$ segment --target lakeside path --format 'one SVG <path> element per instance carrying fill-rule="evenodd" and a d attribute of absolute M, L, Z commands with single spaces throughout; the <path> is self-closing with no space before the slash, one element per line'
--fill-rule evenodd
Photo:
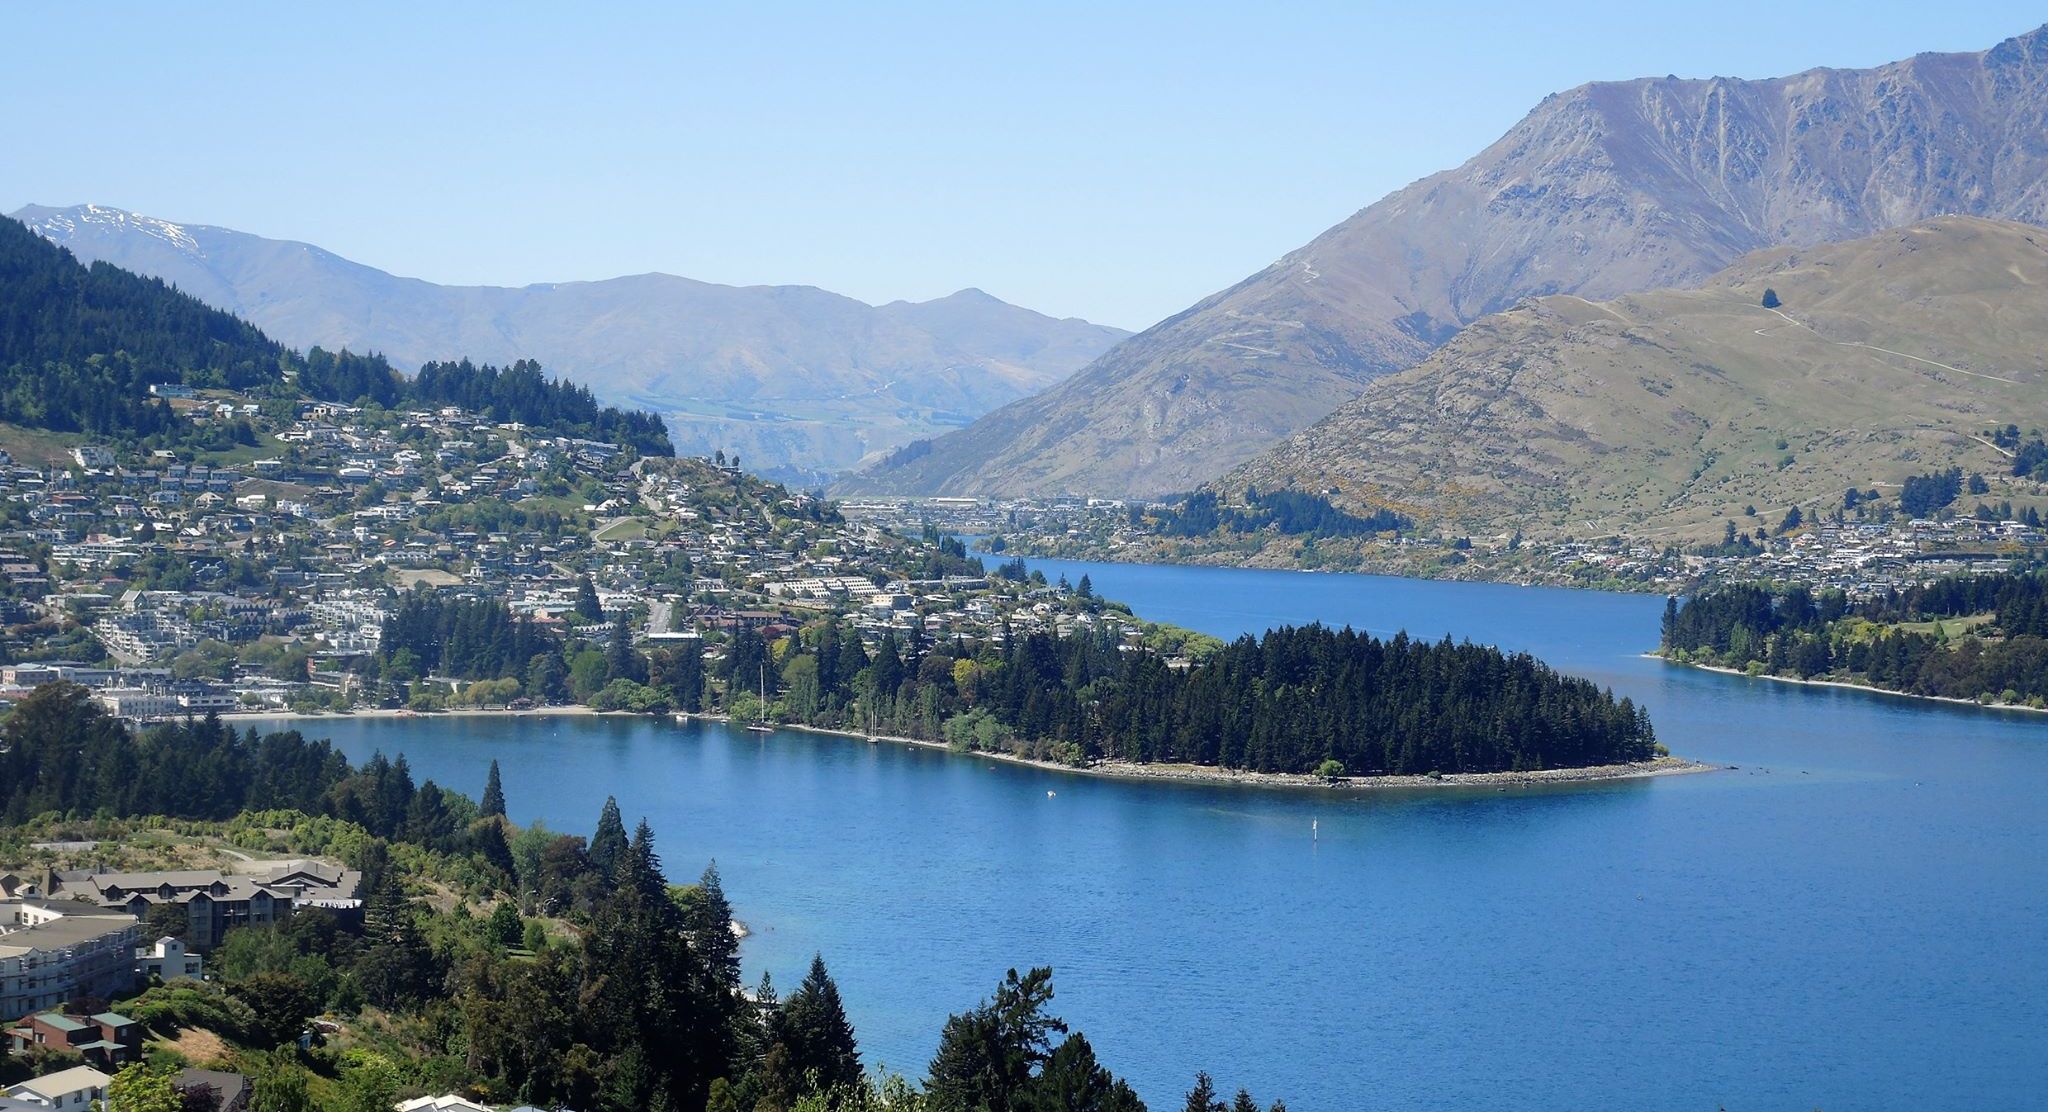
<path fill-rule="evenodd" d="M 1148 763 L 1108 760 L 1082 767 L 1002 753 L 983 751 L 956 752 L 947 743 L 892 735 L 875 735 L 872 740 L 1063 774 L 1140 781 L 1235 785 L 1272 788 L 1314 789 L 1327 792 L 1525 786 L 1628 780 L 1722 770 L 1722 766 L 1671 756 L 1641 762 L 1549 770 L 1423 775 L 1348 776 L 1334 782 L 1311 774 L 1266 773 L 1189 764 Z M 379 719 L 422 722 L 455 717 L 501 717 L 598 716 L 640 718 L 668 717 L 625 711 L 602 711 L 575 705 L 525 709 L 471 709 L 425 712 L 381 708 L 340 714 L 311 714 L 292 712 L 238 712 L 220 715 L 223 720 L 339 721 L 353 719 Z M 870 740 L 868 734 L 795 724 L 780 724 L 776 728 L 855 741 Z M 689 715 L 692 720 L 732 724 L 726 715 Z"/>
<path fill-rule="evenodd" d="M 1677 661 L 1655 652 L 1641 654 L 1646 658 L 1659 660 L 1670 666 L 1689 668 L 1747 679 L 1757 679 L 1802 686 L 1839 688 L 1871 694 L 1969 707 L 1981 710 L 2022 712 L 2035 714 L 2048 713 L 2048 708 L 2036 708 L 2022 704 L 1984 703 L 1971 699 L 1920 694 L 1849 681 L 1806 679 L 1762 673 L 1753 675 L 1744 670 L 1715 665 Z"/>

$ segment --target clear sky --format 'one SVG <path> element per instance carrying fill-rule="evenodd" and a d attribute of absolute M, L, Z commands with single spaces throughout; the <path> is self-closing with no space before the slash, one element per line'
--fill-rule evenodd
<path fill-rule="evenodd" d="M 317 244 L 382 269 L 441 282 L 523 284 L 660 270 L 723 283 L 810 283 L 871 301 L 931 298 L 968 285 L 1043 311 L 1139 328 L 1241 278 L 1394 188 L 1470 157 L 1549 93 L 1589 80 L 1651 75 L 1767 77 L 1820 65 L 1861 67 L 1924 51 L 1978 50 L 2039 24 L 2048 8 L 2015 2 L 1663 3 L 1194 3 L 446 4 L 21 4 L 6 9 L 0 102 L 10 133 L 0 148 L 0 207 L 93 202 Z"/>

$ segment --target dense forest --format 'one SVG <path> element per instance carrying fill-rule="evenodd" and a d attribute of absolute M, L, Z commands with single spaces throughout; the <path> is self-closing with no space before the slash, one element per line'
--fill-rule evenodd
<path fill-rule="evenodd" d="M 287 922 L 236 928 L 208 958 L 209 979 L 158 984 L 117 1006 L 162 1037 L 198 1027 L 227 1040 L 258 1088 L 257 1107 L 276 1112 L 389 1109 L 403 1091 L 462 1092 L 494 1102 L 615 1112 L 986 1112 L 1144 1112 L 1138 1095 L 1100 1063 L 1086 1038 L 1051 1013 L 1052 970 L 1009 971 L 988 999 L 947 1019 L 921 1086 L 867 1072 L 839 990 L 820 956 L 786 998 L 765 974 L 753 991 L 743 989 L 731 907 L 714 863 L 693 886 L 670 885 L 646 822 L 629 834 L 616 801 L 607 800 L 589 837 L 512 824 L 495 762 L 479 801 L 429 782 L 415 787 L 403 758 L 376 757 L 357 770 L 327 745 L 290 732 L 258 737 L 210 720 L 158 727 L 139 735 L 100 711 L 84 688 L 53 683 L 25 697 L 0 729 L 0 805 L 11 828 L 33 815 L 70 815 L 40 822 L 109 824 L 125 816 L 218 821 L 242 844 L 340 856 L 364 875 L 361 916 L 301 908 Z M 169 1072 L 151 1062 L 124 1070 L 117 1086 L 132 1107 L 180 1107 Z M 348 1049 L 296 1045 L 314 1015 L 356 1021 Z M 1259 1112 L 1248 1093 L 1226 1105 L 1207 1074 L 1198 1074 L 1185 1106 L 1205 1112 Z M 72 1063 L 42 1047 L 6 1068 L 46 1072 Z M 148 923 L 157 937 L 184 929 L 181 908 Z M 429 888 L 458 897 L 451 913 L 412 897 Z"/>
<path fill-rule="evenodd" d="M 1984 576 L 1956 576 L 1854 602 L 1833 591 L 1815 594 L 1802 586 L 1778 589 L 1752 584 L 1720 588 L 1682 602 L 1669 599 L 1664 620 L 1663 651 L 1675 659 L 1776 675 L 1847 680 L 1911 694 L 2039 706 L 2048 701 L 2048 578 L 2038 571 Z"/>
<path fill-rule="evenodd" d="M 1249 488 L 1242 507 L 1223 504 L 1214 490 L 1195 491 L 1173 504 L 1149 508 L 1143 516 L 1150 519 L 1153 531 L 1167 537 L 1202 537 L 1220 533 L 1253 533 L 1271 528 L 1287 536 L 1351 537 L 1410 528 L 1414 523 L 1402 515 L 1382 508 L 1362 517 L 1339 509 L 1321 495 L 1289 490 L 1263 492 Z"/>
<path fill-rule="evenodd" d="M 778 680 L 770 699 L 788 719 L 821 726 L 877 730 L 1079 764 L 1101 759 L 1191 763 L 1268 772 L 1343 774 L 1487 772 L 1588 766 L 1648 759 L 1660 753 L 1645 712 L 1588 682 L 1560 675 L 1526 655 L 1448 641 L 1388 640 L 1317 626 L 1273 630 L 1258 640 L 1247 636 L 1196 662 L 1178 661 L 1099 633 L 1007 635 L 1001 642 L 922 644 L 886 633 L 873 654 L 849 631 L 829 622 L 778 648 L 741 629 L 720 664 L 732 700 L 742 703 L 758 667 Z"/>
<path fill-rule="evenodd" d="M 160 382 L 244 388 L 279 380 L 290 355 L 247 322 L 211 308 L 156 279 L 144 278 L 105 263 L 83 266 L 71 254 L 10 219 L 0 218 L 0 419 L 35 428 L 108 435 L 159 436 L 180 428 L 168 404 L 149 395 L 148 385 Z"/>
<path fill-rule="evenodd" d="M 1522 771 L 1644 760 L 1660 752 L 1645 712 L 1588 682 L 1560 675 L 1527 655 L 1449 641 L 1388 640 L 1316 626 L 1276 630 L 1189 661 L 1095 630 L 936 643 L 886 632 L 873 648 L 836 618 L 771 642 L 744 625 L 729 630 L 709 666 L 698 648 L 641 650 L 603 617 L 586 585 L 581 627 L 561 636 L 511 614 L 500 601 L 447 599 L 415 590 L 386 623 L 374 674 L 396 685 L 434 676 L 466 682 L 485 701 L 581 702 L 606 710 L 724 712 L 747 721 L 765 714 L 816 727 L 867 729 L 1078 764 L 1099 760 L 1194 763 L 1265 772 L 1387 774 Z M 1084 583 L 1073 598 L 1082 605 L 1101 605 Z"/>
<path fill-rule="evenodd" d="M 370 401 L 387 407 L 456 405 L 498 421 L 518 421 L 553 433 L 626 444 L 644 455 L 673 455 L 664 424 L 656 414 L 600 406 L 586 388 L 548 376 L 530 360 L 502 369 L 468 363 L 430 363 L 409 380 L 379 356 L 313 349 L 302 358 L 266 337 L 257 327 L 154 280 L 99 261 L 89 267 L 16 221 L 0 217 L 0 419 L 33 428 L 133 439 L 207 437 L 147 390 L 157 382 L 244 390 L 292 382 L 311 398 L 348 403 Z"/>

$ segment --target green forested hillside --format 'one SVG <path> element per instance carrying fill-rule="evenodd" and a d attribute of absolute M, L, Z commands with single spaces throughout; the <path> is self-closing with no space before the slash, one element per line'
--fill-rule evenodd
<path fill-rule="evenodd" d="M 381 355 L 313 350 L 301 358 L 238 317 L 209 307 L 163 282 L 98 261 L 89 267 L 16 221 L 0 218 L 0 420 L 29 428 L 124 439 L 189 439 L 193 427 L 147 389 L 154 382 L 245 391 L 270 389 L 338 402 L 372 402 L 389 407 L 457 405 L 499 421 L 517 421 L 558 434 L 616 441 L 651 455 L 673 455 L 665 427 L 655 414 L 600 407 L 586 387 L 547 376 L 538 364 L 523 360 L 505 369 L 462 362 L 428 364 L 415 379 L 399 374 Z"/>
<path fill-rule="evenodd" d="M 154 382 L 245 388 L 280 379 L 289 354 L 248 323 L 208 307 L 164 284 L 103 263 L 87 267 L 13 220 L 0 220 L 0 419 L 35 428 L 109 435 L 153 436 L 177 427 L 170 406 L 149 396 L 147 386 Z"/>

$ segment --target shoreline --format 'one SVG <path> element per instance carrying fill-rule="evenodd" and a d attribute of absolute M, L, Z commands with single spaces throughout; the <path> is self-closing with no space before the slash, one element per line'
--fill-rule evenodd
<path fill-rule="evenodd" d="M 503 708 L 467 708 L 451 710 L 413 711 L 403 708 L 370 708 L 341 712 L 308 713 L 283 710 L 238 710 L 219 713 L 221 721 L 250 720 L 332 721 L 366 719 L 431 720 L 439 718 L 483 716 L 500 717 L 585 716 L 611 716 L 652 717 L 631 711 L 600 711 L 587 706 L 574 704 L 544 706 L 518 710 Z"/>
<path fill-rule="evenodd" d="M 1258 772 L 1203 765 L 1106 760 L 1082 767 L 1006 753 L 977 750 L 957 753 L 948 743 L 894 735 L 874 735 L 873 741 L 998 762 L 1052 773 L 1138 782 L 1161 782 L 1349 792 L 1427 789 L 1532 786 L 1623 781 L 1724 770 L 1723 766 L 1670 755 L 1640 762 L 1545 770 L 1365 776 L 1348 776 L 1334 782 L 1312 774 Z M 678 721 L 677 714 L 651 715 L 629 711 L 599 711 L 579 704 L 514 710 L 474 708 L 417 713 L 399 708 L 377 708 L 346 713 L 234 712 L 220 715 L 222 720 L 312 721 L 362 719 L 425 721 L 446 717 L 617 716 Z M 784 722 L 775 728 L 862 742 L 870 739 L 867 733 Z M 681 715 L 681 719 L 735 725 L 728 715 L 700 714 Z"/>
<path fill-rule="evenodd" d="M 891 735 L 874 735 L 874 741 L 943 752 L 952 755 L 985 759 L 1048 772 L 1121 780 L 1319 790 L 1327 792 L 1366 792 L 1388 790 L 1525 786 L 1620 781 L 1718 771 L 1725 767 L 1674 756 L 1660 757 L 1641 762 L 1545 770 L 1343 777 L 1335 782 L 1312 774 L 1259 772 L 1189 764 L 1102 761 L 1082 767 L 1010 754 L 976 750 L 959 753 L 946 743 Z M 776 728 L 859 741 L 868 740 L 868 734 L 787 723 Z M 692 716 L 709 721 L 726 721 L 721 716 Z"/>
<path fill-rule="evenodd" d="M 1940 703 L 1991 711 L 2012 711 L 2039 714 L 2048 713 L 2048 709 L 2009 703 L 1983 703 L 1974 699 L 1922 694 L 1885 688 L 1870 684 L 1839 680 L 1806 679 L 1763 673 L 1753 675 L 1744 670 L 1717 665 L 1678 661 L 1657 652 L 1646 652 L 1643 657 L 1662 661 L 1668 665 L 1727 675 L 1745 679 L 1758 679 L 1801 686 L 1836 688 L 1926 702 Z"/>

